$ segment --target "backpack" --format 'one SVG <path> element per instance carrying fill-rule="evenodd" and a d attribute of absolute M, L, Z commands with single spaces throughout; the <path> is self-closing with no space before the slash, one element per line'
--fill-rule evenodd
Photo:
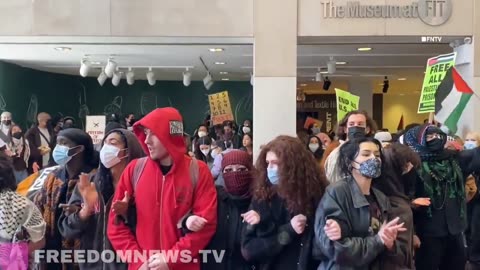
<path fill-rule="evenodd" d="M 131 179 L 131 184 L 134 192 L 133 196 L 135 196 L 136 190 L 136 186 L 145 167 L 148 159 L 148 157 L 144 157 L 137 160 Z M 189 167 L 190 179 L 192 183 L 193 190 L 192 195 L 192 204 L 193 204 L 198 180 L 199 176 L 199 170 L 198 161 L 194 156 L 191 160 Z M 192 214 L 192 210 L 190 210 L 178 221 L 177 226 L 178 230 L 182 228 L 182 223 Z"/>

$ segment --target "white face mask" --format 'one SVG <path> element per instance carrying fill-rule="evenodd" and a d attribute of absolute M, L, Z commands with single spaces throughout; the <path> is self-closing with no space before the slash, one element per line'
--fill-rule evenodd
<path fill-rule="evenodd" d="M 317 143 L 313 144 L 309 144 L 309 148 L 311 152 L 315 153 L 319 148 L 319 144 L 315 144 Z"/>
<path fill-rule="evenodd" d="M 208 149 L 204 149 L 206 150 L 201 150 L 201 151 L 205 157 L 208 157 L 208 155 L 210 152 L 210 150 Z"/>
<path fill-rule="evenodd" d="M 100 159 L 103 165 L 108 169 L 109 169 L 113 167 L 119 163 L 123 158 L 128 157 L 119 158 L 118 155 L 121 150 L 126 150 L 124 149 L 120 149 L 112 145 L 106 144 L 105 143 L 100 152 Z"/>
<path fill-rule="evenodd" d="M 198 134 L 199 137 L 201 138 L 207 136 L 207 132 L 203 131 L 199 131 Z"/>
<path fill-rule="evenodd" d="M 250 133 L 251 131 L 250 127 L 248 127 L 244 126 L 242 129 L 243 133 Z"/>
<path fill-rule="evenodd" d="M 213 159 L 217 158 L 215 157 L 218 156 L 218 152 L 213 150 L 212 150 L 210 154 Z"/>

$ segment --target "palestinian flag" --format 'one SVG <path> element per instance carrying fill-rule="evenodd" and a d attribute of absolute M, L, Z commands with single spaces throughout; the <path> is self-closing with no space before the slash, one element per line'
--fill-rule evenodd
<path fill-rule="evenodd" d="M 458 123 L 465 109 L 473 94 L 473 91 L 458 72 L 455 67 L 451 67 L 448 71 L 445 77 L 437 89 L 435 96 L 435 120 L 439 122 L 449 130 L 449 134 L 456 134 L 458 130 Z"/>

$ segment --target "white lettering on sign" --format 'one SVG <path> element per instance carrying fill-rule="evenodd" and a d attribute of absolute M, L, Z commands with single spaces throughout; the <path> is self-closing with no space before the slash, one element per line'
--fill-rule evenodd
<path fill-rule="evenodd" d="M 426 43 L 441 43 L 443 39 L 443 37 L 437 36 L 425 36 L 421 37 L 421 42 Z"/>
<path fill-rule="evenodd" d="M 183 123 L 180 121 L 170 121 L 170 135 L 182 135 L 182 137 L 184 132 L 183 127 Z"/>

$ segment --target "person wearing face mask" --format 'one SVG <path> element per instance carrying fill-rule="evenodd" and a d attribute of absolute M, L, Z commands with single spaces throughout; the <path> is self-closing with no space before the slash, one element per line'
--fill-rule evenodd
<path fill-rule="evenodd" d="M 232 149 L 238 149 L 241 147 L 241 143 L 242 139 L 239 135 L 235 133 L 235 124 L 231 121 L 225 121 L 223 124 L 224 132 L 222 136 L 222 139 L 217 142 L 217 145 L 223 149 L 223 150 Z"/>
<path fill-rule="evenodd" d="M 321 198 L 328 183 L 321 172 L 313 156 L 297 138 L 286 136 L 280 136 L 262 147 L 255 167 L 258 172 L 253 184 L 253 196 L 249 211 L 241 215 L 246 225 L 243 230 L 242 245 L 241 249 L 243 256 L 248 262 L 258 265 L 259 269 L 271 270 L 316 269 L 318 264 L 311 256 L 315 210 Z"/>
<path fill-rule="evenodd" d="M 324 153 L 324 150 L 321 139 L 316 136 L 312 135 L 311 134 L 308 141 L 309 141 L 307 146 L 309 151 L 311 152 L 317 161 L 320 166 L 320 164 L 321 160 Z"/>
<path fill-rule="evenodd" d="M 30 156 L 28 168 L 28 173 L 31 174 L 44 168 L 54 165 L 54 161 L 52 155 L 52 151 L 55 147 L 55 136 L 53 132 L 53 128 L 51 125 L 51 117 L 48 113 L 42 112 L 37 115 L 37 124 L 31 128 L 26 132 L 25 137 L 29 142 L 30 146 Z"/>
<path fill-rule="evenodd" d="M 417 211 L 421 211 L 430 205 L 430 198 L 414 198 L 415 184 L 417 176 L 416 170 L 420 165 L 420 157 L 406 145 L 395 143 L 388 145 L 383 149 L 384 163 L 382 178 L 377 180 L 373 181 L 373 186 L 384 193 L 389 199 L 391 206 L 391 212 L 392 216 L 398 216 L 405 225 L 406 231 L 397 236 L 397 242 L 399 247 L 398 251 L 402 253 L 401 260 L 390 260 L 387 257 L 383 265 L 383 269 L 415 269 L 414 260 L 414 248 L 418 248 L 421 244 L 418 238 L 415 234 L 412 206 Z"/>
<path fill-rule="evenodd" d="M 29 176 L 27 170 L 28 166 L 28 162 L 30 155 L 30 147 L 28 142 L 25 138 L 23 134 L 22 129 L 17 125 L 12 125 L 9 134 L 10 139 L 10 143 L 8 143 L 8 147 L 9 151 L 14 167 L 14 172 L 17 184 Z"/>
<path fill-rule="evenodd" d="M 203 125 L 199 125 L 199 126 L 195 132 L 194 135 L 192 142 L 192 152 L 195 153 L 195 149 L 198 139 L 205 137 L 210 137 L 211 142 L 215 142 L 215 140 L 209 136 L 208 129 L 208 127 L 207 126 L 202 124 Z"/>
<path fill-rule="evenodd" d="M 244 119 L 243 125 L 241 127 L 240 131 L 240 135 L 242 136 L 246 134 L 253 134 L 253 132 L 252 127 L 253 129 L 252 121 L 250 119 L 246 119 L 245 121 Z"/>
<path fill-rule="evenodd" d="M 211 139 L 209 137 L 203 136 L 198 139 L 196 143 L 194 152 L 195 158 L 204 162 L 208 165 L 209 169 L 213 168 L 214 159 L 210 153 L 211 153 L 212 143 Z"/>
<path fill-rule="evenodd" d="M 218 206 L 217 209 L 217 216 L 218 224 L 217 229 L 212 239 L 205 249 L 210 250 L 214 250 L 218 252 L 225 251 L 224 259 L 218 264 L 214 259 L 213 254 L 210 254 L 206 262 L 201 265 L 201 269 L 208 270 L 243 270 L 252 269 L 253 266 L 242 257 L 241 248 L 241 243 L 242 229 L 244 225 L 241 215 L 247 211 L 251 201 L 251 194 L 250 187 L 253 180 L 253 169 L 251 156 L 244 151 L 234 150 L 224 155 L 222 162 L 222 166 L 224 181 L 224 186 L 216 186 Z M 185 233 L 194 232 L 202 230 L 206 220 L 198 216 L 192 215 L 186 219 L 183 225 Z"/>
<path fill-rule="evenodd" d="M 382 175 L 382 165 L 381 144 L 375 139 L 368 137 L 351 139 L 340 147 L 338 167 L 347 176 L 344 180 L 336 182 L 328 186 L 326 192 L 318 206 L 315 217 L 315 223 L 314 256 L 321 258 L 321 266 L 317 269 L 383 269 L 383 261 L 388 258 L 394 260 L 403 259 L 398 247 L 396 240 L 399 234 L 405 231 L 404 224 L 396 217 L 392 215 L 389 200 L 382 192 L 372 186 L 372 181 Z"/>
<path fill-rule="evenodd" d="M 10 141 L 10 139 L 8 135 L 12 126 L 12 124 L 15 124 L 12 121 L 12 114 L 9 112 L 6 111 L 2 113 L 0 117 L 1 122 L 0 123 L 0 139 L 4 141 L 5 143 L 9 143 Z"/>
<path fill-rule="evenodd" d="M 315 135 L 321 133 L 321 129 L 318 123 L 312 123 L 314 124 L 310 124 L 308 128 L 308 134 L 311 135 Z"/>
<path fill-rule="evenodd" d="M 332 183 L 339 181 L 344 177 L 339 170 L 337 163 L 340 146 L 345 142 L 355 138 L 358 138 L 366 136 L 371 136 L 377 131 L 377 127 L 375 121 L 369 117 L 369 115 L 364 111 L 351 111 L 340 121 L 338 130 L 340 140 L 337 143 L 333 142 L 328 146 L 325 152 L 330 154 L 323 156 L 321 163 L 325 169 L 325 173 L 329 182 Z"/>
<path fill-rule="evenodd" d="M 131 161 L 145 156 L 143 149 L 133 133 L 125 129 L 114 129 L 105 135 L 100 153 L 100 164 L 96 173 L 93 177 L 93 185 L 91 185 L 90 179 L 85 175 L 81 178 L 67 204 L 76 209 L 72 212 L 64 211 L 58 221 L 60 234 L 67 239 L 79 239 L 80 243 L 79 250 L 96 250 L 101 254 L 104 250 L 113 251 L 111 244 L 106 235 L 109 214 L 112 204 L 113 195 L 122 173 L 126 167 Z M 105 263 L 98 261 L 99 262 L 79 263 L 80 269 L 90 270 L 117 269 L 127 269 L 127 265 L 120 263 Z"/>
<path fill-rule="evenodd" d="M 464 188 L 467 175 L 480 172 L 480 148 L 458 152 L 453 152 L 445 149 L 447 137 L 438 127 L 428 124 L 410 129 L 404 136 L 405 143 L 420 155 L 421 165 L 417 171 L 418 175 L 415 186 L 415 197 L 428 197 L 431 201 L 430 206 L 424 211 L 415 211 L 416 231 L 422 243 L 416 257 L 416 269 L 465 269 L 466 254 L 464 236 L 467 214 L 465 192 Z"/>
<path fill-rule="evenodd" d="M 57 169 L 50 173 L 44 178 L 37 172 L 25 180 L 33 179 L 32 186 L 41 187 L 33 196 L 33 201 L 40 211 L 47 224 L 46 235 L 46 249 L 59 251 L 62 250 L 72 250 L 80 244 L 78 239 L 69 239 L 62 237 L 57 226 L 59 219 L 64 212 L 72 213 L 78 210 L 76 206 L 69 204 L 70 199 L 80 178 L 80 174 L 87 174 L 88 179 L 94 175 L 99 163 L 98 154 L 94 149 L 93 143 L 91 137 L 84 131 L 79 129 L 71 128 L 60 131 L 58 135 L 55 148 L 53 151 L 53 157 L 56 163 L 60 165 Z M 61 263 L 47 262 L 42 262 L 40 268 L 51 270 L 62 269 L 62 267 L 72 267 L 77 264 L 69 263 Z"/>

